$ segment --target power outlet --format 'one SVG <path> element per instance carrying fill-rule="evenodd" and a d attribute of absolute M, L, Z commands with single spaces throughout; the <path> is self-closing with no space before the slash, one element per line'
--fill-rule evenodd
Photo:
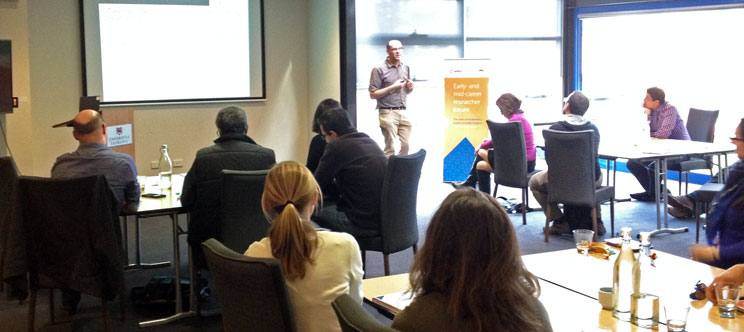
<path fill-rule="evenodd" d="M 183 167 L 183 160 L 181 159 L 174 159 L 173 162 L 173 167 Z"/>
<path fill-rule="evenodd" d="M 159 161 L 151 161 L 151 169 L 158 169 L 159 167 Z"/>

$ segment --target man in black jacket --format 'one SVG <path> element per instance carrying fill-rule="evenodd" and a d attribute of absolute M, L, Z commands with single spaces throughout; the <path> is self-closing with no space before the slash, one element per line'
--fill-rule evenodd
<path fill-rule="evenodd" d="M 321 132 L 328 144 L 325 149 L 314 175 L 324 193 L 335 189 L 338 195 L 334 203 L 326 201 L 315 221 L 321 226 L 336 231 L 346 232 L 356 237 L 367 237 L 379 234 L 380 203 L 382 184 L 388 159 L 375 141 L 365 134 L 357 131 L 352 125 L 347 112 L 339 107 L 324 111 L 317 119 Z"/>
<path fill-rule="evenodd" d="M 214 141 L 215 145 L 198 150 L 192 166 L 185 177 L 181 199 L 182 206 L 190 211 L 191 217 L 188 232 L 188 242 L 192 249 L 192 256 L 197 267 L 207 267 L 200 246 L 201 242 L 218 235 L 219 213 L 219 198 L 221 194 L 220 177 L 222 169 L 239 170 L 261 170 L 271 168 L 275 161 L 274 151 L 259 145 L 247 135 L 248 126 L 245 111 L 237 106 L 227 106 L 218 112 L 215 123 L 220 136 Z"/>

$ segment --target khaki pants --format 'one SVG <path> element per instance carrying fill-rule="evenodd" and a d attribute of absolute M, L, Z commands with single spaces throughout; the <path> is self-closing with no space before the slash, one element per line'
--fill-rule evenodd
<path fill-rule="evenodd" d="M 406 110 L 379 109 L 379 120 L 381 131 L 384 137 L 385 143 L 384 154 L 389 157 L 395 153 L 394 142 L 397 137 L 400 141 L 400 148 L 399 155 L 407 155 L 409 148 L 409 140 L 411 129 L 411 124 L 406 114 Z"/>
<path fill-rule="evenodd" d="M 538 203 L 542 207 L 547 219 L 553 221 L 558 219 L 564 215 L 558 206 L 559 205 L 554 203 L 548 204 L 548 192 L 549 188 L 548 179 L 548 170 L 542 171 L 532 176 L 529 182 L 529 187 Z M 602 185 L 603 175 L 604 174 L 600 173 L 599 179 L 595 181 L 595 186 L 598 187 Z M 597 206 L 597 214 L 599 220 L 601 215 L 599 203 Z"/>

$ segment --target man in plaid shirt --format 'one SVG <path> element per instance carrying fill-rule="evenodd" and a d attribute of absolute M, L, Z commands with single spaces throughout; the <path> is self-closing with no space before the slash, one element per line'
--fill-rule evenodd
<path fill-rule="evenodd" d="M 643 104 L 649 123 L 651 138 L 666 139 L 691 140 L 685 125 L 676 108 L 665 100 L 665 94 L 663 90 L 657 87 L 650 87 L 647 91 Z M 645 191 L 640 193 L 630 194 L 631 198 L 641 201 L 655 201 L 654 162 L 647 162 L 631 160 L 627 162 L 627 167 L 643 187 Z M 670 160 L 669 163 L 678 163 L 679 161 Z"/>

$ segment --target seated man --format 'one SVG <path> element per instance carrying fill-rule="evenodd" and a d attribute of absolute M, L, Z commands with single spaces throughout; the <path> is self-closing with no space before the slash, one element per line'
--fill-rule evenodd
<path fill-rule="evenodd" d="M 666 139 L 691 140 L 683 121 L 676 108 L 665 100 L 665 94 L 663 90 L 656 87 L 648 88 L 643 104 L 649 123 L 651 138 Z M 645 191 L 640 193 L 630 194 L 631 198 L 641 201 L 655 201 L 655 193 L 654 162 L 646 162 L 633 160 L 629 160 L 626 165 L 629 170 L 636 178 L 643 187 Z M 670 160 L 668 163 L 678 163 L 679 161 Z"/>
<path fill-rule="evenodd" d="M 200 245 L 204 241 L 210 238 L 218 236 L 219 214 L 219 199 L 221 194 L 220 177 L 221 171 L 225 169 L 236 170 L 262 170 L 271 168 L 275 161 L 275 155 L 273 150 L 260 146 L 252 139 L 246 135 L 248 129 L 247 118 L 244 110 L 236 106 L 227 106 L 218 112 L 215 123 L 219 134 L 213 145 L 199 150 L 193 163 L 184 180 L 181 199 L 181 205 L 192 213 L 188 231 L 188 242 L 192 249 L 192 257 L 196 266 L 203 269 L 207 266 Z"/>
<path fill-rule="evenodd" d="M 321 226 L 335 231 L 347 232 L 356 237 L 374 236 L 379 233 L 380 203 L 382 184 L 388 159 L 378 145 L 367 135 L 356 130 L 351 123 L 348 113 L 340 108 L 332 108 L 322 113 L 317 119 L 321 132 L 328 144 L 325 149 L 314 175 L 323 192 L 330 191 L 334 186 L 339 196 L 336 203 L 325 202 L 315 221 Z"/>
<path fill-rule="evenodd" d="M 136 212 L 139 204 L 140 187 L 137 181 L 137 170 L 133 158 L 129 155 L 113 151 L 107 147 L 106 125 L 101 114 L 93 110 L 83 110 L 77 114 L 72 123 L 73 131 L 73 136 L 79 143 L 78 149 L 73 152 L 63 154 L 56 159 L 51 171 L 52 178 L 67 178 L 103 174 L 110 185 L 120 207 L 120 212 L 124 214 Z M 63 308 L 71 314 L 76 314 L 80 300 L 80 293 L 69 289 L 63 289 L 62 293 L 63 299 Z"/>
<path fill-rule="evenodd" d="M 582 228 L 591 229 L 591 208 L 564 205 L 564 213 L 560 210 L 557 204 L 551 204 L 550 212 L 546 209 L 549 189 L 548 176 L 548 170 L 537 173 L 529 180 L 529 186 L 534 196 L 546 214 L 547 218 L 553 222 L 548 231 L 552 234 L 559 234 L 568 233 L 573 229 Z M 564 131 L 594 130 L 594 149 L 596 154 L 599 145 L 600 135 L 597 127 L 583 117 L 589 106 L 590 101 L 582 92 L 577 90 L 569 95 L 563 109 L 565 119 L 552 125 L 549 129 Z M 603 181 L 598 159 L 595 162 L 595 185 L 599 187 Z M 599 207 L 597 205 L 597 235 L 602 235 L 606 232 L 603 223 L 598 219 L 601 215 Z"/>

